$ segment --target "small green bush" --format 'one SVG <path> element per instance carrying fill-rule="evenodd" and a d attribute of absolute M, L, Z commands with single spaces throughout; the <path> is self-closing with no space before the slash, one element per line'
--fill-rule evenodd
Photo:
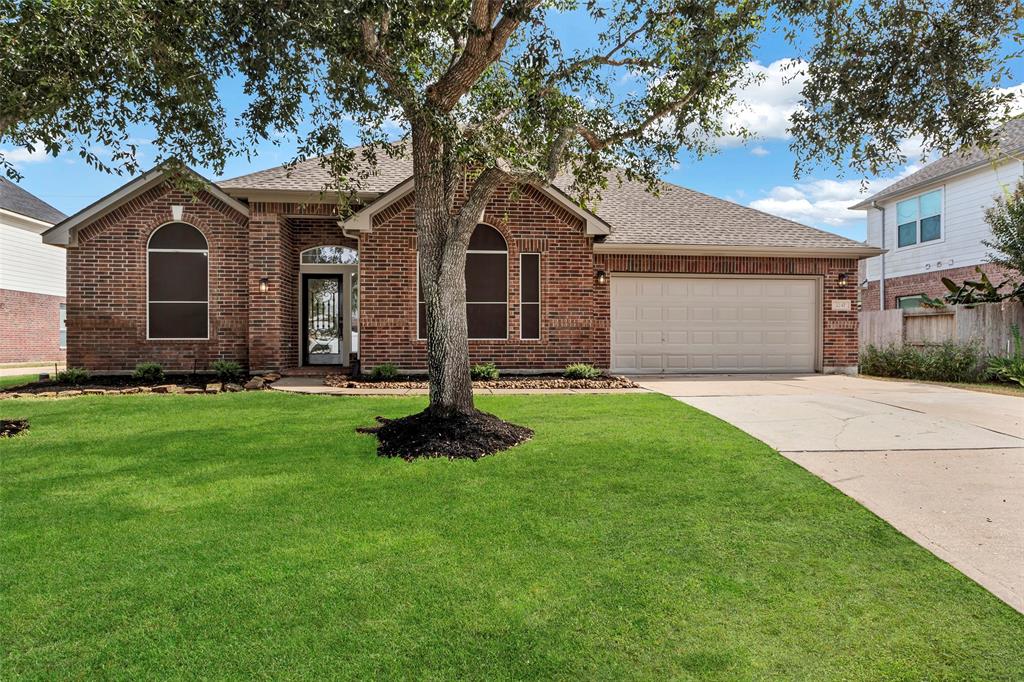
<path fill-rule="evenodd" d="M 921 347 L 906 345 L 881 348 L 869 345 L 860 355 L 860 372 L 867 375 L 931 381 L 962 382 L 980 381 L 984 376 L 982 354 L 976 345 L 946 342 Z"/>
<path fill-rule="evenodd" d="M 497 380 L 500 375 L 500 371 L 493 362 L 489 362 L 471 366 L 470 371 L 471 379 L 475 381 L 492 380 Z"/>
<path fill-rule="evenodd" d="M 398 375 L 398 369 L 393 363 L 383 363 L 376 366 L 370 371 L 370 378 L 375 381 L 386 381 L 395 379 Z"/>
<path fill-rule="evenodd" d="M 1017 382 L 1024 388 L 1024 350 L 1022 350 L 1022 339 L 1020 330 L 1017 325 L 1011 325 L 1010 329 L 1014 344 L 1014 351 L 1012 355 L 1005 357 L 995 357 L 989 359 L 986 376 L 992 380 L 1010 383 Z"/>
<path fill-rule="evenodd" d="M 600 377 L 602 372 L 592 365 L 585 363 L 573 363 L 567 365 L 563 373 L 564 377 L 570 379 L 594 379 Z"/>
<path fill-rule="evenodd" d="M 160 364 L 155 362 L 144 362 L 136 365 L 135 369 L 132 376 L 135 380 L 150 383 L 159 383 L 164 380 L 165 374 Z"/>
<path fill-rule="evenodd" d="M 89 371 L 83 368 L 68 367 L 67 369 L 57 372 L 56 379 L 59 383 L 75 386 L 80 385 L 88 381 L 90 377 Z"/>
<path fill-rule="evenodd" d="M 224 383 L 229 383 L 236 382 L 241 378 L 242 372 L 242 367 L 238 362 L 230 360 L 217 360 L 211 363 L 210 368 L 218 380 Z"/>

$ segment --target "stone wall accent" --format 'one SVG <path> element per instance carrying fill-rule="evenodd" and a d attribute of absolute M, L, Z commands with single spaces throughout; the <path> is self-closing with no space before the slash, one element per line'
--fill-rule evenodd
<path fill-rule="evenodd" d="M 229 359 L 248 365 L 249 355 L 247 339 L 249 298 L 247 229 L 245 217 L 206 192 L 197 197 L 164 183 L 123 204 L 79 232 L 78 245 L 67 248 L 68 364 L 100 372 L 132 370 L 138 362 L 156 361 L 169 371 L 203 370 L 216 359 Z M 172 220 L 172 205 L 184 206 L 183 221 L 195 226 L 207 237 L 210 254 L 210 339 L 200 341 L 147 340 L 146 281 L 146 250 L 149 237 L 157 228 Z"/>
<path fill-rule="evenodd" d="M 822 364 L 826 371 L 841 370 L 847 371 L 858 365 L 857 260 L 837 258 L 790 258 L 711 256 L 609 254 L 595 254 L 595 262 L 598 269 L 604 270 L 614 277 L 616 273 L 659 273 L 725 275 L 809 275 L 819 277 L 823 280 L 822 313 Z M 610 292 L 606 286 L 603 299 L 595 309 L 595 315 L 603 316 L 606 321 L 605 328 L 610 328 Z M 836 299 L 851 301 L 851 311 L 833 311 L 831 302 Z M 845 284 L 840 283 L 840 275 L 845 275 Z"/>
<path fill-rule="evenodd" d="M 0 354 L 0 363 L 48 362 L 65 360 L 65 350 L 60 347 L 60 320 L 59 305 L 65 303 L 65 297 L 16 290 L 0 289 Z"/>
<path fill-rule="evenodd" d="M 935 298 L 940 298 L 949 292 L 940 280 L 945 277 L 961 284 L 964 280 L 977 280 L 977 264 L 898 277 L 886 278 L 885 292 L 886 298 L 886 309 L 897 308 L 897 298 L 922 294 Z M 861 290 L 861 310 L 870 311 L 879 310 L 879 280 L 869 281 L 866 288 Z M 1012 276 L 1009 271 L 992 264 L 979 265 L 996 285 Z"/>

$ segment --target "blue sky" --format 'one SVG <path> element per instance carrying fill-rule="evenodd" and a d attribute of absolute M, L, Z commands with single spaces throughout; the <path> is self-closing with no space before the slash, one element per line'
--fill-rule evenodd
<path fill-rule="evenodd" d="M 861 195 L 863 178 L 842 173 L 838 168 L 818 168 L 809 176 L 793 180 L 793 157 L 788 149 L 787 118 L 796 106 L 799 82 L 786 82 L 780 67 L 795 54 L 779 34 L 768 33 L 763 36 L 750 69 L 762 71 L 765 80 L 739 93 L 744 106 L 730 114 L 760 134 L 759 140 L 742 145 L 725 139 L 718 154 L 695 162 L 682 155 L 677 166 L 664 174 L 668 181 L 857 239 L 864 239 L 864 214 L 847 210 Z M 5 149 L 24 176 L 20 185 L 66 213 L 74 213 L 127 181 L 125 177 L 104 174 L 87 166 L 75 153 L 55 158 L 22 150 Z M 236 158 L 228 162 L 223 177 L 230 177 L 287 162 L 295 147 L 286 142 L 279 147 L 268 143 L 254 150 L 254 159 Z M 919 151 L 911 139 L 906 146 L 910 164 L 887 177 L 870 179 L 870 189 L 877 191 L 896 178 L 919 167 Z M 242 96 L 235 84 L 227 83 L 221 93 L 230 111 L 241 109 Z M 1002 84 L 1024 92 L 1024 64 L 1013 70 L 1014 81 Z M 567 27 L 566 35 L 581 35 L 574 24 L 578 19 L 563 15 L 557 19 Z M 145 145 L 141 146 L 142 166 L 149 166 L 155 151 Z M 138 139 L 147 139 L 145 130 L 131 131 Z M 213 179 L 211 169 L 196 169 Z"/>

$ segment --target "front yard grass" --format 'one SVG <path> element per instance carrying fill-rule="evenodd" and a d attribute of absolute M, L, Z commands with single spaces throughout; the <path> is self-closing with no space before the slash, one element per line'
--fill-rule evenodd
<path fill-rule="evenodd" d="M 30 374 L 28 375 L 0 376 L 0 389 L 10 388 L 34 382 L 38 380 L 38 374 Z"/>
<path fill-rule="evenodd" d="M 733 427 L 661 395 L 480 397 L 479 407 L 536 430 L 533 441 L 478 462 L 437 460 L 407 462 L 376 457 L 374 437 L 354 433 L 377 415 L 396 417 L 423 409 L 423 399 L 296 396 L 273 393 L 206 396 L 129 396 L 0 402 L 0 417 L 30 419 L 30 432 L 0 442 L 0 582 L 0 634 L 5 678 L 177 678 L 774 679 L 1024 679 L 1024 617 L 835 490 Z"/>

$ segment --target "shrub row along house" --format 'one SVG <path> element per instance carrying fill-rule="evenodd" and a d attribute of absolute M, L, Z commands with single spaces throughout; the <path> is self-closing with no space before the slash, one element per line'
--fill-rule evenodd
<path fill-rule="evenodd" d="M 364 371 L 388 362 L 407 372 L 425 369 L 424 308 L 419 292 L 410 160 L 380 156 L 374 173 L 361 183 L 354 213 L 338 216 L 337 196 L 321 191 L 330 178 L 317 159 L 209 184 L 197 195 L 181 190 L 157 167 L 49 230 L 45 240 L 68 248 L 68 363 L 101 372 L 127 371 L 140 361 L 155 361 L 172 370 L 203 369 L 216 359 L 236 359 L 254 371 L 285 370 L 306 365 L 349 365 L 357 358 Z M 857 365 L 857 260 L 880 252 L 876 248 L 670 184 L 654 197 L 639 183 L 612 179 L 595 213 L 578 207 L 560 187 L 503 186 L 490 201 L 470 242 L 466 270 L 468 328 L 473 362 L 493 361 L 505 371 L 551 371 L 580 360 L 619 373 L 852 371 Z"/>
<path fill-rule="evenodd" d="M 1012 191 L 1024 172 L 1024 118 L 1006 122 L 997 132 L 995 148 L 990 150 L 968 147 L 936 160 L 852 207 L 867 212 L 867 243 L 884 249 L 883 255 L 865 260 L 863 310 L 920 307 L 924 297 L 940 298 L 948 292 L 941 280 L 945 277 L 959 284 L 966 279 L 977 279 L 976 268 L 980 266 L 997 284 L 1012 274 L 988 262 L 988 250 L 982 241 L 991 238 L 991 229 L 985 220 L 985 211 L 993 205 L 996 198 Z"/>

